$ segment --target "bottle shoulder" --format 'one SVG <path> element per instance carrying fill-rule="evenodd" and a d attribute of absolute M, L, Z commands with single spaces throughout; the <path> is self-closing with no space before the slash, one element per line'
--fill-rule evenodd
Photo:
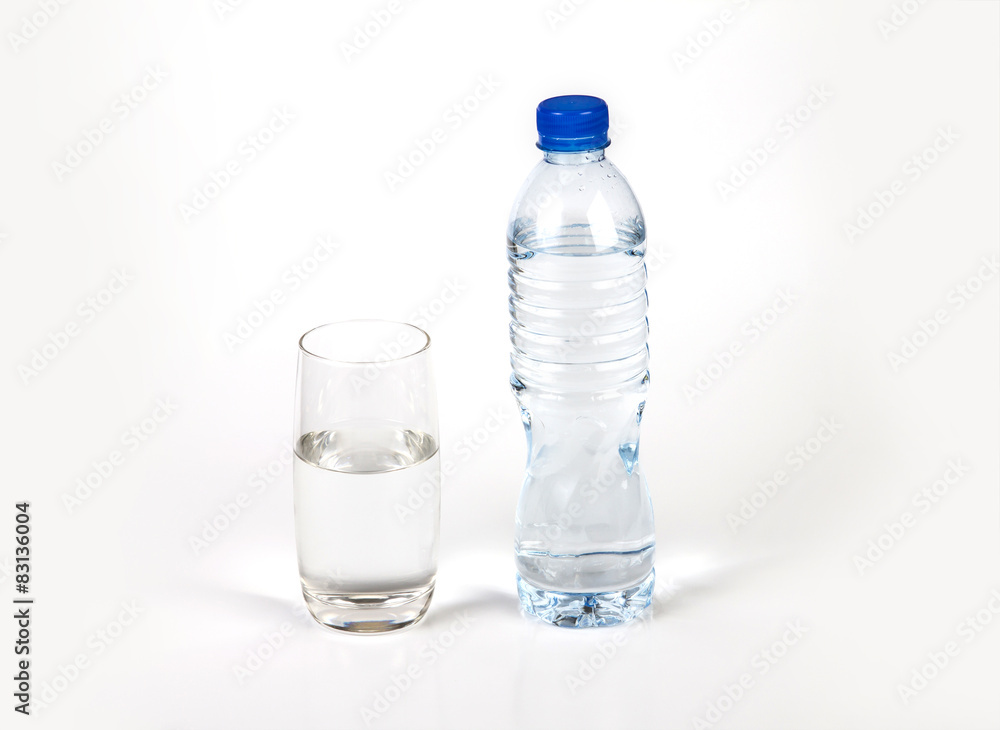
<path fill-rule="evenodd" d="M 645 225 L 642 210 L 637 198 L 623 173 L 607 158 L 579 164 L 554 164 L 543 159 L 531 171 L 522 186 L 512 206 L 508 224 L 508 239 L 517 240 L 526 230 L 531 229 L 539 233 L 584 227 L 608 233 L 625 229 L 631 232 L 629 237 L 643 238 Z"/>

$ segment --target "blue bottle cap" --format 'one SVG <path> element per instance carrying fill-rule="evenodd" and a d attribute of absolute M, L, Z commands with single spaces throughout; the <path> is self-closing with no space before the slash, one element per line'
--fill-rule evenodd
<path fill-rule="evenodd" d="M 536 119 L 539 138 L 537 145 L 540 149 L 547 151 L 574 152 L 605 148 L 610 144 L 608 137 L 609 121 L 608 105 L 601 98 L 583 95 L 568 95 L 550 98 L 543 101 L 537 106 Z"/>

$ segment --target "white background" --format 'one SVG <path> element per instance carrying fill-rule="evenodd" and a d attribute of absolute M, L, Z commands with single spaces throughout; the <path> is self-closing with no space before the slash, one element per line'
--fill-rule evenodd
<path fill-rule="evenodd" d="M 3 318 L 1 600 L 14 597 L 14 501 L 32 501 L 33 692 L 49 702 L 31 721 L 13 713 L 14 620 L 2 620 L 3 727 L 88 728 L 537 728 L 575 724 L 686 728 L 995 728 L 1000 726 L 1000 616 L 998 556 L 998 276 L 983 264 L 998 253 L 999 7 L 993 1 L 908 2 L 901 17 L 890 2 L 570 2 L 399 0 L 398 13 L 358 53 L 344 53 L 388 2 L 245 2 L 228 11 L 213 1 L 70 3 L 47 18 L 38 0 L 8 0 L 0 14 L 0 310 Z M 659 592 L 649 618 L 627 629 L 567 631 L 520 616 L 513 582 L 512 521 L 526 447 L 508 387 L 505 228 L 512 197 L 536 160 L 533 108 L 541 98 L 588 92 L 607 99 L 617 126 L 608 156 L 625 172 L 644 207 L 649 231 L 651 386 L 640 451 L 656 507 Z M 318 323 L 360 316 L 429 321 L 440 391 L 443 456 L 458 468 L 445 483 L 438 591 L 423 623 L 384 638 L 333 635 L 302 616 L 294 556 L 290 472 L 279 460 L 289 447 L 297 335 Z M 780 468 L 791 477 L 743 526 L 728 520 Z M 239 146 L 266 126 L 276 108 L 295 117 L 252 162 Z M 771 137 L 778 148 L 728 197 L 717 186 Z M 970 468 L 926 512 L 912 500 L 957 460 Z M 446 139 L 398 185 L 385 178 L 438 127 Z M 182 209 L 233 159 L 242 171 L 195 216 Z M 904 190 L 861 236 L 844 230 L 896 180 Z M 843 426 L 797 471 L 786 455 L 815 435 L 825 417 Z M 244 342 L 225 340 L 275 288 L 284 298 Z M 125 460 L 84 500 L 65 499 L 115 449 Z M 796 301 L 752 342 L 745 324 L 764 314 L 780 289 Z M 832 94 L 788 137 L 777 126 L 808 99 L 814 86 Z M 287 271 L 303 266 L 323 234 L 340 247 L 304 281 Z M 915 178 L 910 160 L 933 144 L 942 128 L 959 137 Z M 153 414 L 159 398 L 177 406 L 141 443 L 121 437 Z M 165 74 L 127 114 L 117 100 L 143 82 L 148 66 Z M 744 350 L 691 398 L 700 374 L 735 342 Z M 87 304 L 122 269 L 131 281 L 97 314 Z M 929 338 L 913 334 L 941 308 L 948 319 Z M 923 669 L 950 641 L 957 651 L 942 670 Z M 745 673 L 753 683 L 734 703 L 720 697 Z M 880 537 L 890 547 L 867 567 L 857 562 Z M 107 117 L 111 127 L 87 155 L 86 135 Z M 392 683 L 412 665 L 420 676 L 398 691 Z M 903 701 L 916 672 L 936 675 Z M 219 516 L 242 492 L 244 506 L 232 520 Z M 904 337 L 923 345 L 899 363 Z M 970 301 L 954 289 L 979 277 Z M 789 621 L 808 629 L 790 647 Z M 911 514 L 898 540 L 883 534 Z M 450 305 L 438 300 L 449 285 L 461 293 Z M 484 430 L 498 408 L 503 427 Z"/>

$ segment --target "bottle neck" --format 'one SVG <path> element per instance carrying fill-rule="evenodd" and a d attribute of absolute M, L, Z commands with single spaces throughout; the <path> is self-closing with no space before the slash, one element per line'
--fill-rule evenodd
<path fill-rule="evenodd" d="M 570 152 L 544 150 L 544 160 L 550 164 L 569 165 L 576 165 L 594 162 L 599 162 L 605 159 L 604 147 L 598 149 Z"/>

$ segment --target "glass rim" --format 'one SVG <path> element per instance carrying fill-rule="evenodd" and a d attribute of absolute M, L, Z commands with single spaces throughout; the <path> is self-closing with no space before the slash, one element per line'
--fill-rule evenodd
<path fill-rule="evenodd" d="M 301 353 L 310 357 L 327 362 L 345 365 L 364 365 L 394 363 L 420 354 L 427 351 L 431 344 L 431 337 L 425 330 L 413 324 L 399 321 L 374 318 L 362 318 L 360 319 L 340 320 L 326 323 L 313 327 L 302 334 L 298 341 L 298 348 Z M 320 330 L 346 325 L 357 325 L 366 323 L 388 325 L 414 330 L 424 337 L 424 343 L 420 348 L 406 354 L 393 357 L 386 353 L 384 357 L 370 360 L 348 359 L 341 359 L 320 354 L 312 351 L 305 346 L 305 339 L 310 335 Z"/>

